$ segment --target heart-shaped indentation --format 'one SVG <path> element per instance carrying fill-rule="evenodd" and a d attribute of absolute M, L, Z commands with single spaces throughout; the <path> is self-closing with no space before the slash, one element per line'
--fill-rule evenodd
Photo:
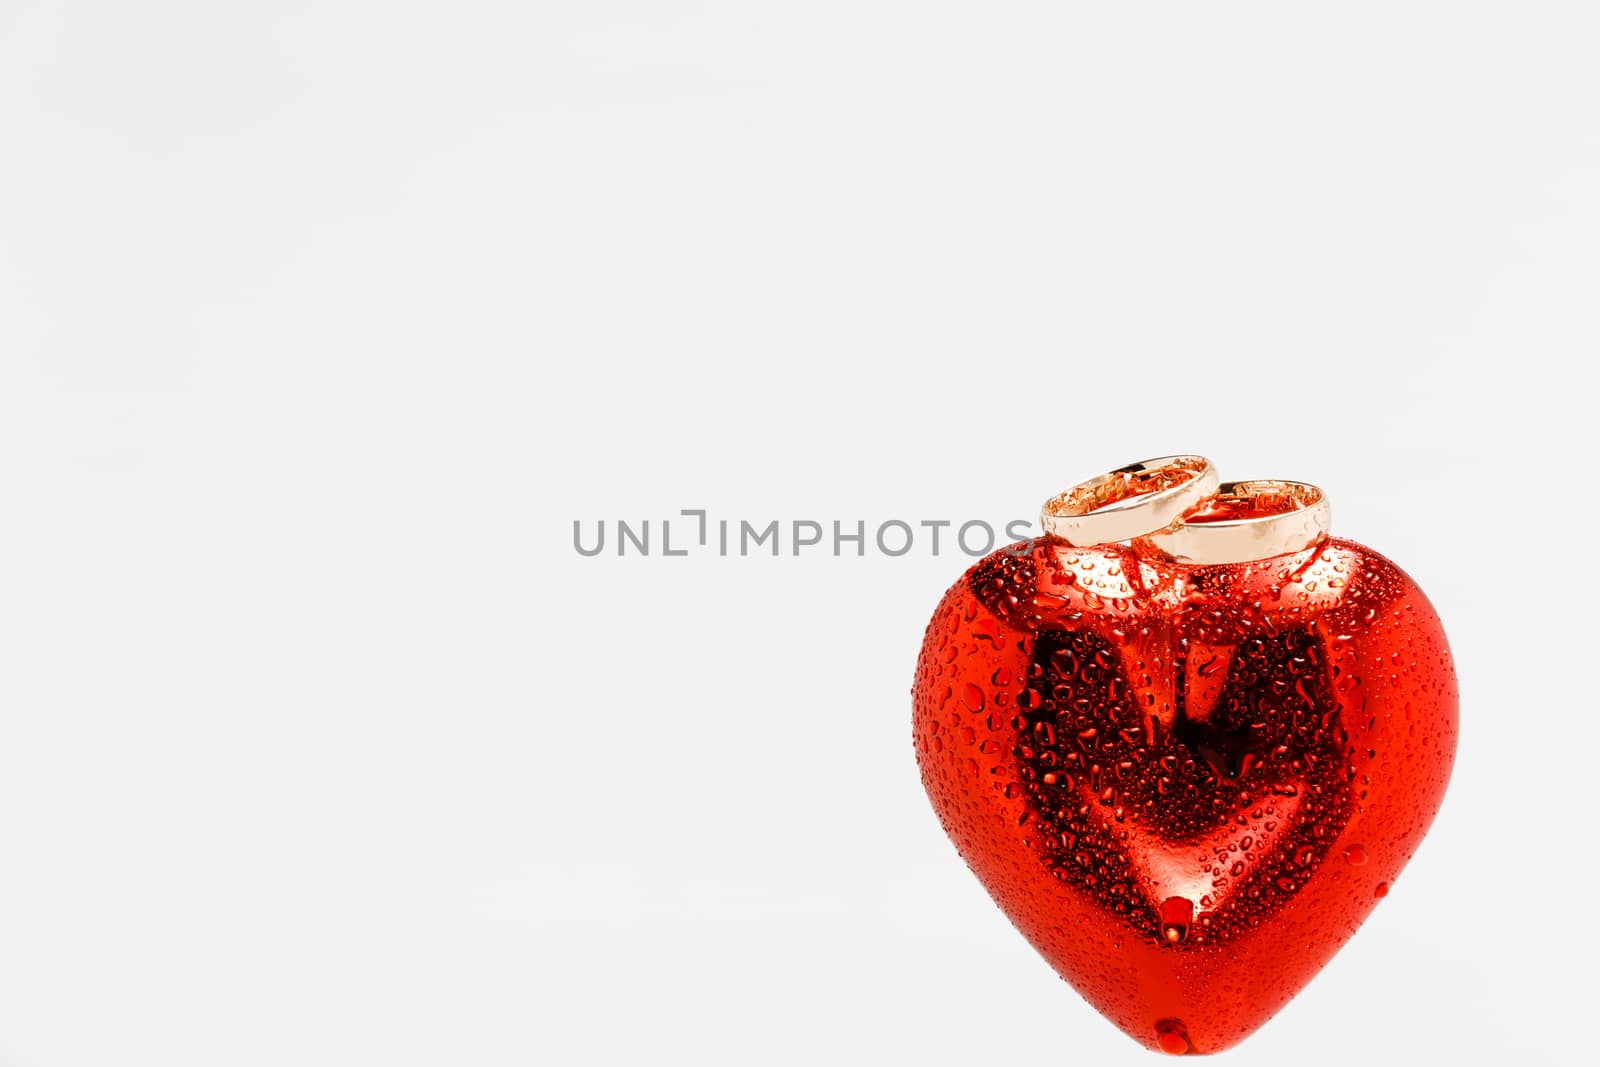
<path fill-rule="evenodd" d="M 1185 947 L 1223 941 L 1282 904 L 1325 859 L 1351 808 L 1352 794 L 1341 753 L 1347 744 L 1320 634 L 1306 628 L 1260 634 L 1231 647 L 1188 641 L 1181 611 L 1169 629 L 1174 647 L 1161 660 L 1176 700 L 1168 713 L 1157 715 L 1137 707 L 1137 691 L 1150 686 L 1151 659 L 1128 663 L 1097 632 L 1047 631 L 1036 639 L 1030 668 L 1032 693 L 1020 701 L 1025 739 L 1018 752 L 1021 782 L 1039 835 L 1043 860 L 1056 878 L 1074 885 L 1139 931 Z M 1173 939 L 1164 912 L 1188 900 L 1194 917 L 1182 937 Z"/>

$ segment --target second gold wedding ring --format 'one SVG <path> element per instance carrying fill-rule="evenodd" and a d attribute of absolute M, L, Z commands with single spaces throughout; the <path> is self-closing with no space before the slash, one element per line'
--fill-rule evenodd
<path fill-rule="evenodd" d="M 1041 513 L 1041 528 L 1047 533 L 1077 547 L 1129 540 L 1166 529 L 1218 491 L 1219 477 L 1209 460 L 1199 455 L 1174 455 L 1138 462 L 1092 478 L 1046 501 Z"/>

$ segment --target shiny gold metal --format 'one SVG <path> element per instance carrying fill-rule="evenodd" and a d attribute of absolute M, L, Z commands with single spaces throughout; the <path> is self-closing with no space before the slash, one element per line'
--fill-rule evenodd
<path fill-rule="evenodd" d="M 1046 501 L 1041 512 L 1042 530 L 1077 547 L 1128 540 L 1168 528 L 1218 490 L 1218 476 L 1210 461 L 1199 455 L 1175 455 L 1142 461 L 1096 476 Z"/>
<path fill-rule="evenodd" d="M 1327 538 L 1331 510 L 1322 489 L 1305 483 L 1276 480 L 1253 480 L 1223 483 L 1214 497 L 1185 515 L 1174 527 L 1150 533 L 1145 540 L 1168 558 L 1185 564 L 1206 565 L 1237 563 L 1264 559 L 1309 548 Z"/>

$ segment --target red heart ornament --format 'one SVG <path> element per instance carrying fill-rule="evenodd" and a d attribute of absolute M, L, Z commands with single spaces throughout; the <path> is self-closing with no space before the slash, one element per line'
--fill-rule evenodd
<path fill-rule="evenodd" d="M 1079 549 L 1054 539 L 1002 549 L 976 565 L 944 596 L 927 629 L 914 685 L 914 745 L 932 806 L 965 860 L 1025 938 L 1098 1010 L 1136 1040 L 1162 1051 L 1206 1053 L 1229 1048 L 1260 1026 L 1304 986 L 1357 929 L 1418 846 L 1439 806 L 1449 777 L 1457 733 L 1457 691 L 1451 658 L 1439 620 L 1422 592 L 1396 565 L 1361 545 L 1337 539 L 1265 560 L 1217 565 L 1178 564 L 1134 542 Z"/>

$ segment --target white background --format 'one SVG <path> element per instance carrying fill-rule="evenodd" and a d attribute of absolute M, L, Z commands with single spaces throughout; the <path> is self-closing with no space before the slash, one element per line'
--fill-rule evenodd
<path fill-rule="evenodd" d="M 0 1064 L 1143 1064 L 1149 1056 L 1085 1006 L 1012 931 L 940 833 L 913 766 L 908 688 L 924 622 L 964 557 L 579 558 L 571 521 L 655 518 L 698 506 L 729 519 L 1014 519 L 1069 482 L 1137 457 L 1206 451 L 1228 477 L 1297 476 L 1330 490 L 1336 529 L 1400 561 L 1434 598 L 1457 651 L 1464 723 L 1455 782 L 1430 839 L 1363 931 L 1232 1063 L 1575 1062 L 1592 1053 L 1594 908 L 1593 397 L 1600 281 L 1600 89 L 1591 4 L 296 3 L 8 3 L 0 20 Z"/>

